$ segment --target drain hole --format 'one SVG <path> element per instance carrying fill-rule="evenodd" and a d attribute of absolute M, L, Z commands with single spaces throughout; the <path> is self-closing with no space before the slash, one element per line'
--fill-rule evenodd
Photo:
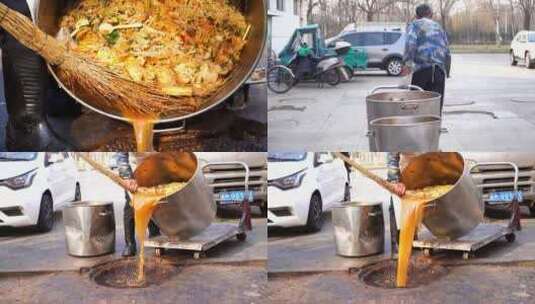
<path fill-rule="evenodd" d="M 115 288 L 142 288 L 154 285 L 159 285 L 167 281 L 179 272 L 180 268 L 165 261 L 160 259 L 147 258 L 145 261 L 145 280 L 141 282 L 137 282 L 136 278 L 137 274 L 137 260 L 134 258 L 129 258 L 110 262 L 94 267 L 90 274 L 90 278 L 98 284 L 104 286 Z"/>
<path fill-rule="evenodd" d="M 358 276 L 361 281 L 370 286 L 385 288 L 396 288 L 396 272 L 397 262 L 390 260 L 366 266 L 361 269 Z M 433 264 L 426 261 L 419 261 L 416 263 L 410 263 L 407 288 L 413 288 L 429 284 L 446 275 L 448 271 L 445 267 Z"/>

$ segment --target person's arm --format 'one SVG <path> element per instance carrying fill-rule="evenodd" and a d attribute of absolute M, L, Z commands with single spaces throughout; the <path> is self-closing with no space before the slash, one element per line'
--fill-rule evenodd
<path fill-rule="evenodd" d="M 116 155 L 119 174 L 123 179 L 125 179 L 128 184 L 128 189 L 131 193 L 136 191 L 138 187 L 137 183 L 133 177 L 133 171 L 130 164 L 129 159 L 129 153 L 127 152 L 118 152 Z"/>
<path fill-rule="evenodd" d="M 414 23 L 410 23 L 407 29 L 405 47 L 404 56 L 403 61 L 405 69 L 412 69 L 413 67 L 417 51 L 417 37 L 418 39 L 417 29 Z"/>

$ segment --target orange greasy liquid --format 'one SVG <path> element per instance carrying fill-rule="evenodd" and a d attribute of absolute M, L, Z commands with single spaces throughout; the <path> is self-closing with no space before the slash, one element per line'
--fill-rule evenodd
<path fill-rule="evenodd" d="M 135 135 L 136 145 L 137 152 L 150 152 L 154 150 L 153 145 L 153 131 L 154 123 L 148 120 L 144 119 L 134 119 L 132 122 L 134 130 Z"/>
<path fill-rule="evenodd" d="M 132 197 L 132 205 L 135 211 L 135 233 L 140 245 L 140 250 L 138 258 L 138 262 L 137 281 L 140 282 L 144 281 L 144 242 L 147 228 L 154 210 L 162 199 L 171 195 L 179 191 L 184 187 L 185 183 L 179 183 L 177 182 L 164 185 L 160 185 L 155 187 L 146 188 L 140 187 Z"/>
<path fill-rule="evenodd" d="M 438 198 L 452 189 L 454 185 L 440 185 L 427 187 L 422 189 L 406 191 L 406 194 L 402 197 L 401 204 L 401 230 L 399 242 L 399 248 L 397 270 L 396 285 L 398 288 L 407 286 L 408 276 L 408 272 L 412 250 L 413 241 L 419 225 L 422 221 L 425 204 Z"/>

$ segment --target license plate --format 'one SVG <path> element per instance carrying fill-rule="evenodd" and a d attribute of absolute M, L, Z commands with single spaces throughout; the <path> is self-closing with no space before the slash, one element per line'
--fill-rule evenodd
<path fill-rule="evenodd" d="M 521 191 L 503 191 L 499 192 L 491 192 L 489 195 L 489 204 L 498 204 L 506 202 L 512 202 L 514 198 L 516 198 L 518 202 L 522 202 L 523 198 L 523 195 Z"/>
<path fill-rule="evenodd" d="M 227 204 L 239 202 L 242 202 L 246 200 L 250 202 L 253 200 L 253 192 L 251 191 L 226 191 L 224 192 L 220 192 L 219 194 L 219 198 L 222 204 Z"/>

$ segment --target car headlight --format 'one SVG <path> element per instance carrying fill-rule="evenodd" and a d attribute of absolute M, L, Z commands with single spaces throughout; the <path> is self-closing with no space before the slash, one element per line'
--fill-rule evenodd
<path fill-rule="evenodd" d="M 301 184 L 304 177 L 306 173 L 305 170 L 301 170 L 291 175 L 273 180 L 274 181 L 271 181 L 270 185 L 274 186 L 282 190 L 287 190 L 299 187 Z"/>
<path fill-rule="evenodd" d="M 34 178 L 37 173 L 37 169 L 34 169 L 26 173 L 4 180 L 2 184 L 14 190 L 17 190 L 31 186 L 32 183 Z"/>

